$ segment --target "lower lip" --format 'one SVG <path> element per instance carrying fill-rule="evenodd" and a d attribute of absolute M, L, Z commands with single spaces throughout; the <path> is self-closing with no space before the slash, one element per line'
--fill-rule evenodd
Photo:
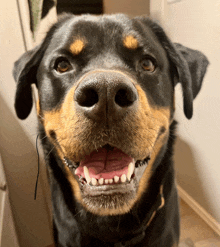
<path fill-rule="evenodd" d="M 80 183 L 83 190 L 84 197 L 85 196 L 87 195 L 92 196 L 110 195 L 112 194 L 120 194 L 129 193 L 129 192 L 134 190 L 135 181 L 136 179 L 134 178 L 136 177 L 132 178 L 130 182 L 121 183 L 119 184 L 105 185 L 93 186 L 86 184 L 84 184 Z"/>

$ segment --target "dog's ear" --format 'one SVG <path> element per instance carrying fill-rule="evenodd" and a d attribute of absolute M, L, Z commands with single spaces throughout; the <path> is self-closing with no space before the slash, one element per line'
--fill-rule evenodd
<path fill-rule="evenodd" d="M 200 52 L 199 51 L 187 48 L 179 44 L 175 44 L 171 42 L 167 36 L 162 28 L 156 23 L 148 19 L 145 19 L 145 23 L 147 22 L 148 25 L 155 34 L 165 50 L 170 61 L 174 83 L 175 86 L 178 82 L 181 83 L 182 87 L 184 103 L 184 111 L 185 115 L 189 120 L 193 114 L 193 100 L 197 95 L 201 88 L 202 83 L 207 67 L 209 63 L 205 55 Z"/>
<path fill-rule="evenodd" d="M 174 44 L 177 50 L 182 54 L 184 58 L 187 62 L 190 72 L 191 75 L 192 85 L 193 98 L 195 98 L 199 92 L 201 88 L 203 80 L 205 74 L 209 63 L 205 55 L 199 51 L 188 48 L 180 44 L 176 43 Z M 183 70 L 185 69 L 183 68 L 182 68 Z"/>
<path fill-rule="evenodd" d="M 37 80 L 36 76 L 38 67 L 51 40 L 55 31 L 67 20 L 72 18 L 74 16 L 71 14 L 65 14 L 60 17 L 58 22 L 53 25 L 48 32 L 43 42 L 38 46 L 32 50 L 29 51 L 22 55 L 14 65 L 13 74 L 14 78 L 17 83 L 17 87 L 15 99 L 15 108 L 17 116 L 21 119 L 25 119 L 29 115 L 32 108 L 33 102 L 32 95 L 31 84 L 37 84 Z"/>
<path fill-rule="evenodd" d="M 170 43 L 173 45 L 175 53 L 171 52 L 169 48 L 167 48 L 168 55 L 170 59 L 174 66 L 174 71 L 173 69 L 174 75 L 173 74 L 174 81 L 174 85 L 181 82 L 183 92 L 184 104 L 184 111 L 185 115 L 189 120 L 193 114 L 193 101 L 199 92 L 201 88 L 204 76 L 206 72 L 208 64 L 209 64 L 208 60 L 204 54 L 199 51 L 188 48 L 182 45 L 176 43 L 174 44 Z"/>
<path fill-rule="evenodd" d="M 15 98 L 15 108 L 17 116 L 21 119 L 25 119 L 29 114 L 32 108 L 33 102 L 32 95 L 31 84 L 35 83 L 37 86 L 36 77 L 37 69 L 39 65 L 42 56 L 42 52 L 40 52 L 41 48 L 41 46 L 40 45 L 25 53 L 15 62 L 13 70 L 13 74 L 14 78 L 17 83 L 17 86 Z"/>

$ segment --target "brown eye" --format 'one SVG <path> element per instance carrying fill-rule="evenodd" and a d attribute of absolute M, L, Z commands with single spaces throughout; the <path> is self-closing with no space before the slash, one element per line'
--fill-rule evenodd
<path fill-rule="evenodd" d="M 68 60 L 64 58 L 61 58 L 57 60 L 55 64 L 55 70 L 60 73 L 63 73 L 69 71 L 72 67 Z"/>
<path fill-rule="evenodd" d="M 149 58 L 142 60 L 141 63 L 142 68 L 146 71 L 150 72 L 154 72 L 156 68 L 155 62 L 151 59 Z"/>

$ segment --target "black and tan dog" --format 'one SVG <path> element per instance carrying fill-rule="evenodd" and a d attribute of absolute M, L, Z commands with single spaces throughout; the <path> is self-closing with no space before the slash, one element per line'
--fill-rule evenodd
<path fill-rule="evenodd" d="M 131 19 L 124 15 L 78 16 L 67 15 L 51 28 L 42 44 L 31 51 L 24 54 L 15 64 L 14 75 L 17 85 L 15 108 L 19 119 L 26 119 L 32 108 L 31 84 L 35 84 L 38 89 L 39 99 L 37 105 L 37 112 L 39 120 L 39 130 L 49 172 L 52 197 L 54 228 L 54 237 L 56 246 L 69 247 L 98 246 L 109 247 L 126 246 L 169 247 L 178 245 L 179 233 L 179 219 L 177 191 L 175 185 L 172 157 L 175 123 L 173 119 L 174 111 L 174 87 L 179 81 L 182 86 L 185 116 L 190 119 L 193 113 L 193 100 L 199 92 L 208 62 L 205 56 L 201 53 L 171 42 L 167 37 L 161 27 L 146 17 L 139 17 Z"/>

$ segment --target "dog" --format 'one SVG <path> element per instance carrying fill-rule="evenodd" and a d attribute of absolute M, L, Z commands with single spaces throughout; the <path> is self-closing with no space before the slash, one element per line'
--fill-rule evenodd
<path fill-rule="evenodd" d="M 179 236 L 179 214 L 178 199 L 172 158 L 176 124 L 174 117 L 175 108 L 174 89 L 177 83 L 181 83 L 183 95 L 183 106 L 185 115 L 189 120 L 193 114 L 193 100 L 199 92 L 209 61 L 201 52 L 171 42 L 160 25 L 146 16 L 131 18 L 122 14 L 97 16 L 89 15 L 76 16 L 67 14 L 51 27 L 44 40 L 39 46 L 27 52 L 15 63 L 13 72 L 17 85 L 15 100 L 15 108 L 18 118 L 26 119 L 31 111 L 33 103 L 31 89 L 32 84 L 36 84 L 39 98 L 36 105 L 39 127 L 39 131 L 49 176 L 52 200 L 54 241 L 56 246 L 69 247 L 123 247 L 143 246 L 150 247 L 169 247 L 178 246 Z"/>

